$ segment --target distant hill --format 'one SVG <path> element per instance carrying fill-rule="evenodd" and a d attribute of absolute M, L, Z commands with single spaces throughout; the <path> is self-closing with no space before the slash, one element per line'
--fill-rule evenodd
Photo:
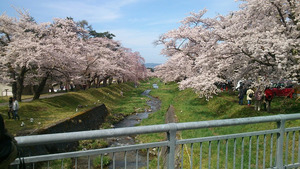
<path fill-rule="evenodd" d="M 154 68 L 156 66 L 161 65 L 157 63 L 145 63 L 146 68 Z"/>

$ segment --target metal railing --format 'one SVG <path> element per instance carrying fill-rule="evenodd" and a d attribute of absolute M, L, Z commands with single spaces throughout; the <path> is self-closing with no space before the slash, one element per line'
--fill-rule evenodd
<path fill-rule="evenodd" d="M 116 154 L 122 152 L 123 159 L 122 168 L 127 168 L 128 160 L 133 157 L 126 155 L 131 151 L 135 152 L 135 165 L 134 169 L 142 166 L 146 168 L 153 168 L 153 162 L 156 168 L 167 168 L 171 169 L 178 168 L 257 168 L 276 168 L 280 169 L 287 168 L 295 168 L 300 167 L 300 127 L 286 128 L 286 122 L 290 120 L 296 120 L 300 119 L 300 114 L 289 114 L 287 115 L 280 115 L 230 119 L 205 121 L 182 123 L 173 123 L 158 125 L 98 130 L 40 135 L 16 137 L 19 147 L 32 146 L 83 140 L 97 139 L 104 138 L 154 133 L 166 133 L 167 137 L 166 141 L 130 145 L 90 150 L 80 151 L 24 157 L 26 163 L 33 163 L 33 169 L 35 163 L 42 162 L 48 162 L 48 169 L 50 164 L 49 161 L 61 159 L 63 164 L 63 159 L 72 158 L 72 166 L 79 169 L 78 162 L 78 158 L 83 157 L 88 157 L 87 168 L 91 168 L 91 157 L 97 155 L 101 156 L 101 168 L 103 168 L 103 156 L 112 153 L 112 164 L 111 168 L 117 168 L 115 158 Z M 240 133 L 185 139 L 180 139 L 177 137 L 179 132 L 201 129 L 231 126 L 254 124 L 259 124 L 270 125 L 270 129 Z M 145 161 L 139 160 L 142 153 L 145 157 Z M 18 158 L 12 165 L 19 164 Z M 274 129 L 271 124 L 276 124 Z M 165 148 L 166 156 L 163 152 Z"/>

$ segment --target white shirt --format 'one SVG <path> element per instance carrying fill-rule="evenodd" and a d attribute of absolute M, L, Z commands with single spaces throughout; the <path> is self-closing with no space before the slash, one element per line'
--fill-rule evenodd
<path fill-rule="evenodd" d="M 17 100 L 16 99 L 13 103 L 13 110 L 18 110 L 19 108 L 19 104 Z"/>

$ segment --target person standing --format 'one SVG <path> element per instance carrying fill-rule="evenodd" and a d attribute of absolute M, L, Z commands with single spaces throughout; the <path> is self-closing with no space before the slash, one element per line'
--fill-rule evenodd
<path fill-rule="evenodd" d="M 242 85 L 239 87 L 239 92 L 238 96 L 239 100 L 239 105 L 243 105 L 243 101 L 245 93 L 245 91 Z"/>
<path fill-rule="evenodd" d="M 263 99 L 264 94 L 262 90 L 260 88 L 259 86 L 255 93 L 255 110 L 260 111 L 261 106 Z"/>
<path fill-rule="evenodd" d="M 268 111 L 269 113 L 270 110 L 271 102 L 273 98 L 274 95 L 272 90 L 268 87 L 265 89 L 265 102 L 264 109 Z"/>
<path fill-rule="evenodd" d="M 252 105 L 251 104 L 252 99 L 254 94 L 254 91 L 250 88 L 249 88 L 246 93 L 247 97 L 248 106 Z"/>
<path fill-rule="evenodd" d="M 14 117 L 12 117 L 16 120 L 17 117 L 19 121 L 20 119 L 20 118 L 18 114 L 19 106 L 19 104 L 16 98 L 14 96 L 13 101 L 13 113 Z"/>
<path fill-rule="evenodd" d="M 9 119 L 10 119 L 14 117 L 13 112 L 13 99 L 11 96 L 9 99 L 8 108 L 9 106 L 8 115 Z M 11 117 L 11 115 L 12 115 L 12 116 Z"/>
<path fill-rule="evenodd" d="M 14 138 L 9 134 L 8 133 L 5 127 L 4 121 L 1 115 L 0 116 L 0 168 L 3 169 L 10 169 L 10 164 L 16 159 L 17 155 L 17 149 L 16 144 L 17 144 Z"/>

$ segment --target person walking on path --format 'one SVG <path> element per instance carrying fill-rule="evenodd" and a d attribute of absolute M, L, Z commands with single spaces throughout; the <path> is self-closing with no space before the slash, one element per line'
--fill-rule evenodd
<path fill-rule="evenodd" d="M 249 88 L 246 93 L 247 97 L 248 106 L 252 105 L 251 104 L 252 99 L 254 94 L 254 91 L 250 88 Z"/>
<path fill-rule="evenodd" d="M 9 120 L 10 119 L 14 117 L 13 112 L 13 99 L 11 96 L 9 99 L 8 108 L 9 106 L 8 115 Z"/>
<path fill-rule="evenodd" d="M 19 104 L 16 98 L 14 96 L 13 103 L 13 118 L 16 120 L 17 117 L 19 121 L 20 119 L 20 118 L 18 114 L 19 106 Z"/>
<path fill-rule="evenodd" d="M 0 116 L 0 168 L 3 169 L 10 169 L 10 164 L 16 159 L 17 155 L 17 146 L 16 148 L 17 143 L 13 137 L 9 134 L 8 133 L 5 127 L 4 121 L 1 115 Z"/>
<path fill-rule="evenodd" d="M 269 113 L 270 110 L 271 102 L 274 96 L 273 92 L 272 91 L 268 86 L 265 90 L 265 100 L 264 109 L 268 111 Z"/>
<path fill-rule="evenodd" d="M 264 94 L 260 87 L 259 86 L 255 93 L 254 96 L 255 94 L 255 110 L 260 111 L 261 107 L 261 106 L 263 99 Z"/>

